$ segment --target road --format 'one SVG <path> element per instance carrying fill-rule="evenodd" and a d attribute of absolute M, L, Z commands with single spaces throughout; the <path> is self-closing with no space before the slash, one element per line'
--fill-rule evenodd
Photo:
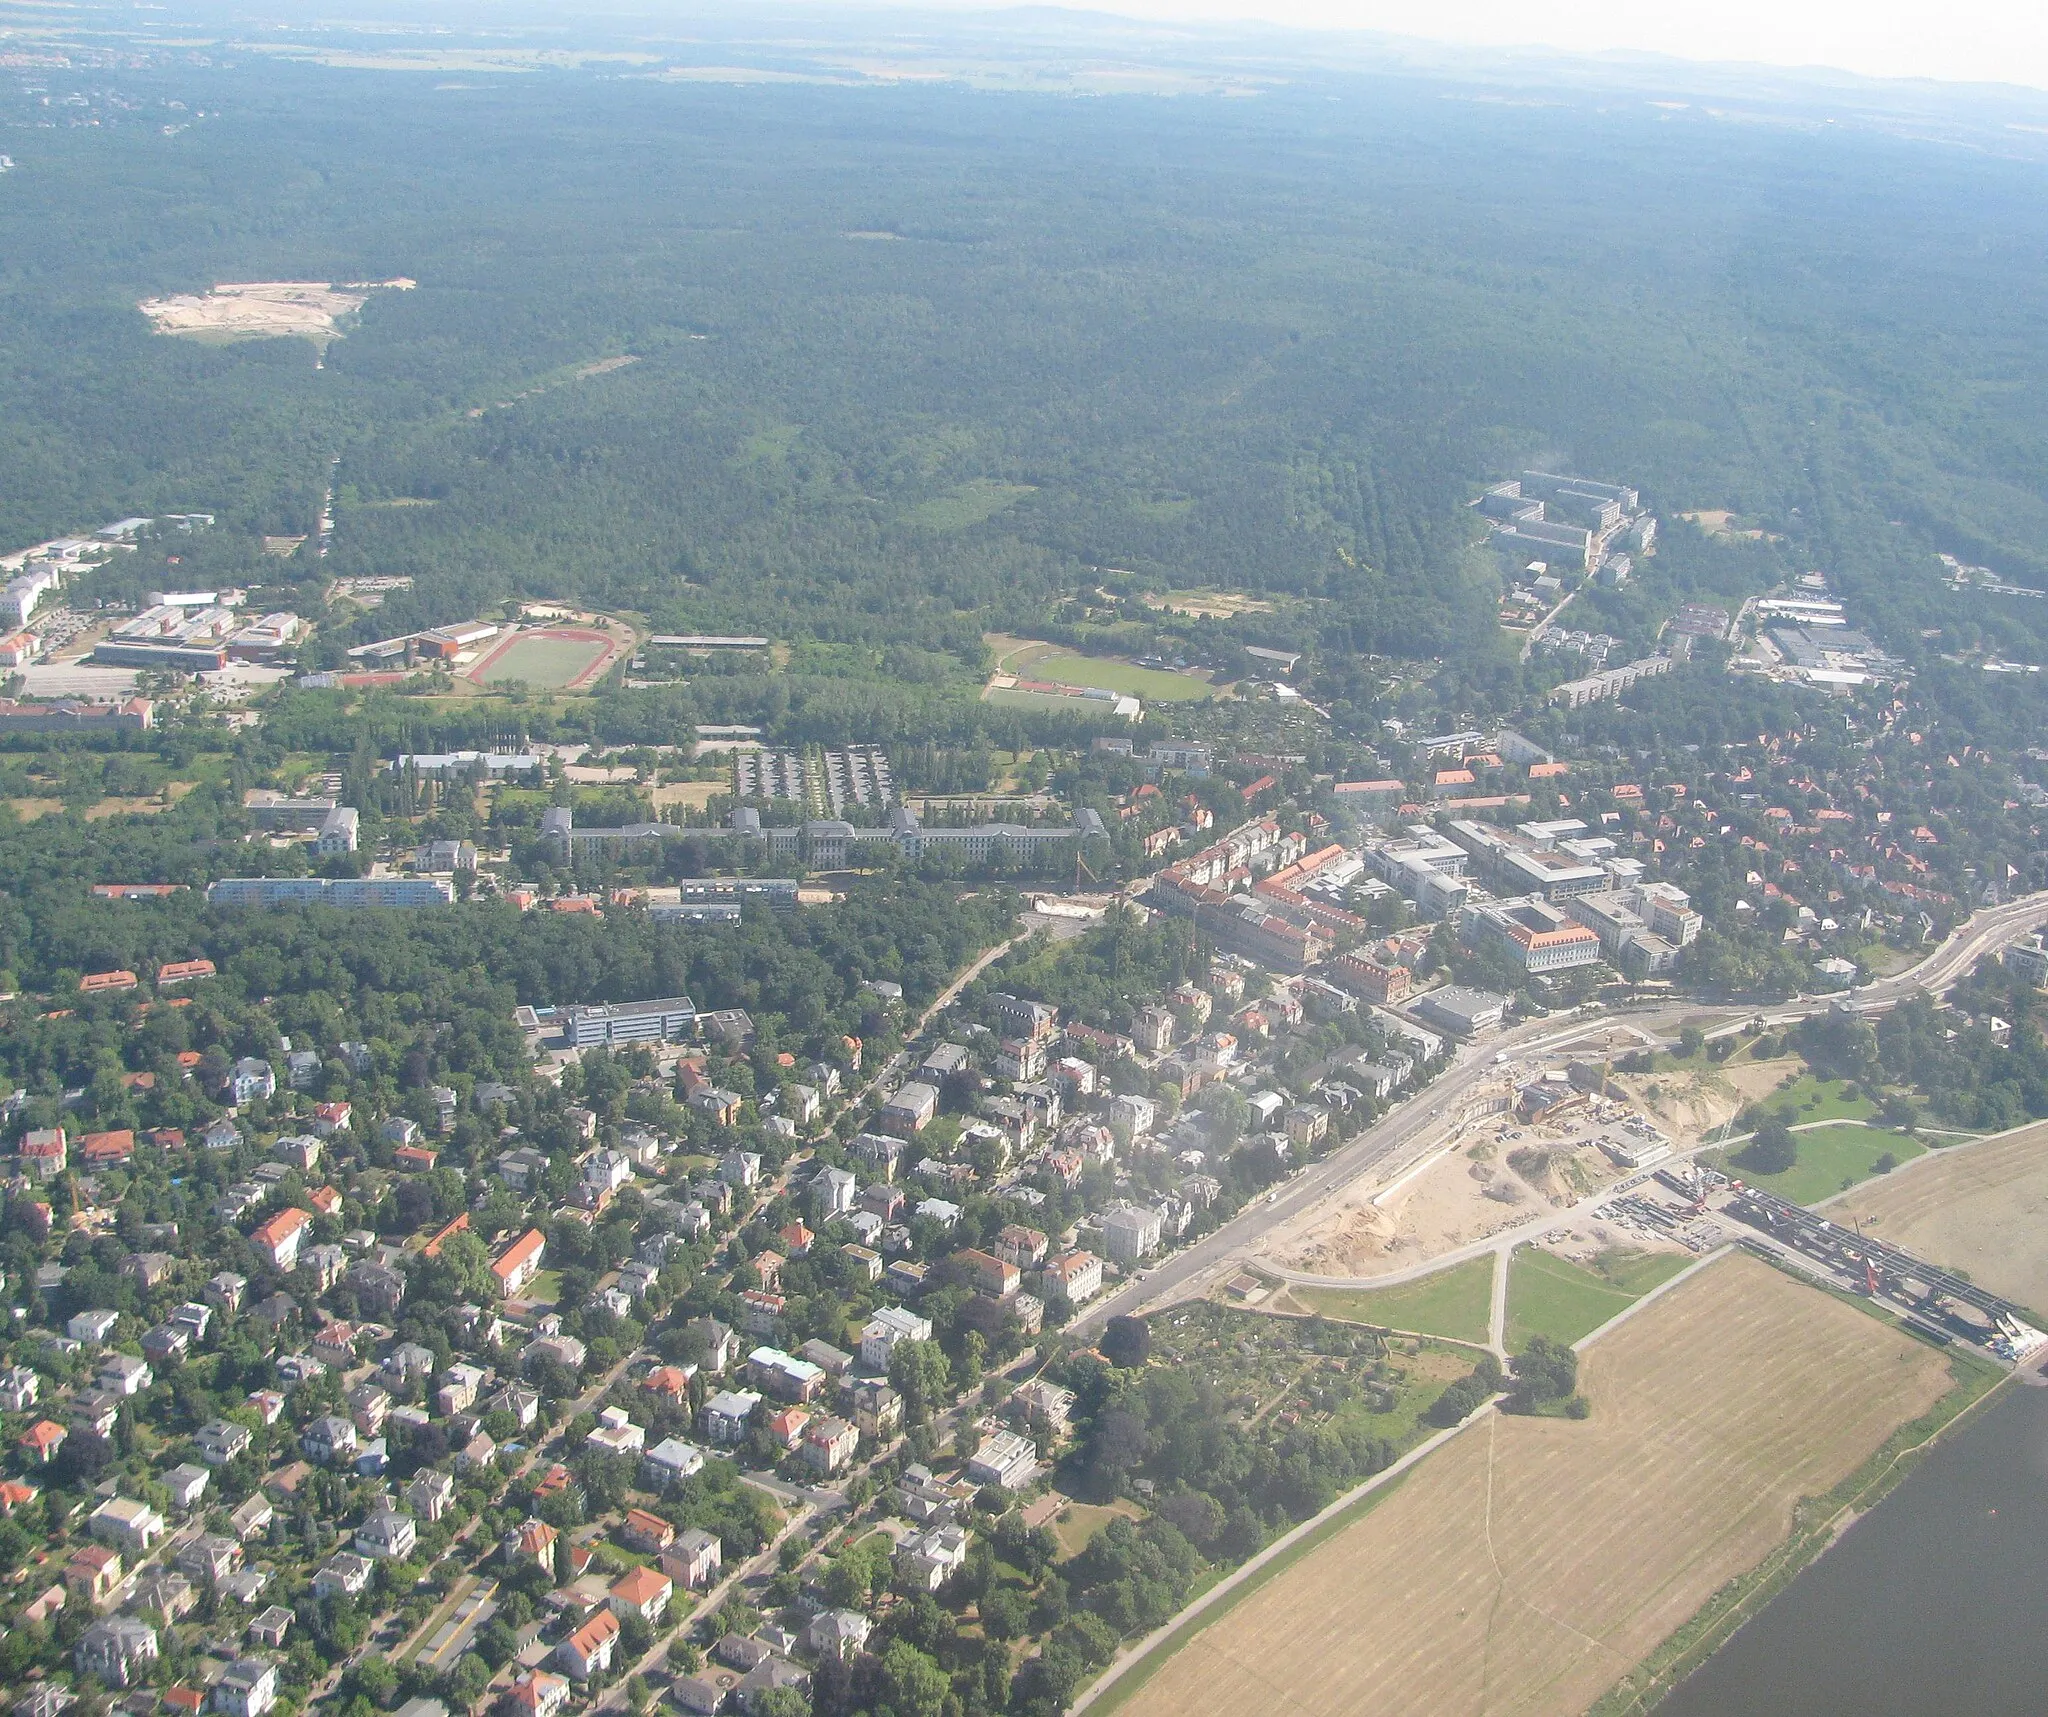
<path fill-rule="evenodd" d="M 1078 1334 L 1098 1327 L 1111 1317 L 1191 1297 L 1250 1257 L 1267 1234 L 1396 1154 L 1455 1112 L 1472 1090 L 1495 1071 L 1495 1056 L 1543 1053 L 1617 1028 L 1632 1029 L 1668 1042 L 1688 1023 L 1714 1033 L 1733 1030 L 1760 1016 L 1777 1026 L 1828 1010 L 1839 997 L 1804 998 L 1769 1008 L 1674 1001 L 1584 1014 L 1566 1023 L 1554 1018 L 1532 1021 L 1461 1048 L 1437 1080 L 1326 1158 L 1250 1205 L 1223 1226 L 1087 1309 L 1067 1327 Z M 1917 964 L 1855 992 L 1858 1005 L 1873 1011 L 1888 1008 L 1914 992 L 1942 992 L 1986 954 L 2048 921 L 2048 895 L 2037 894 L 1979 914 Z"/>
<path fill-rule="evenodd" d="M 1030 937 L 1027 930 L 988 949 L 946 986 L 906 1032 L 904 1038 L 905 1047 L 898 1052 L 852 1095 L 848 1107 L 857 1107 L 911 1064 L 911 1046 L 919 1041 L 934 1019 L 955 1001 L 963 990 L 1015 947 Z"/>
<path fill-rule="evenodd" d="M 308 1695 L 308 1705 L 332 1692 L 349 1670 L 368 1655 L 387 1655 L 399 1661 L 416 1652 L 441 1620 L 452 1613 L 497 1547 L 491 1544 L 474 1567 L 451 1580 L 449 1595 L 434 1606 L 420 1626 L 402 1641 L 395 1644 L 386 1637 L 407 1595 L 374 1620 L 362 1645 L 335 1664 Z M 622 1359 L 583 1392 L 532 1445 L 523 1461 L 508 1474 L 501 1493 L 529 1473 L 546 1452 L 558 1446 L 570 1423 L 580 1414 L 591 1410 L 635 1360 L 647 1357 L 645 1350 L 637 1350 Z M 483 1517 L 479 1513 L 461 1527 L 431 1567 L 457 1566 L 462 1548 L 470 1540 Z M 348 1548 L 347 1540 L 335 1545 L 336 1550 Z"/>

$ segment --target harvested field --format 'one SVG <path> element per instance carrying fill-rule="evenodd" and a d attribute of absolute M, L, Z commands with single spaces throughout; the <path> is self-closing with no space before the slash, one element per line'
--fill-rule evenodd
<path fill-rule="evenodd" d="M 715 781 L 696 781 L 676 782 L 654 787 L 649 794 L 651 802 L 657 810 L 673 806 L 700 811 L 706 809 L 714 797 L 731 792 L 730 783 L 722 779 Z"/>
<path fill-rule="evenodd" d="M 1984 1144 L 1949 1147 L 1884 1180 L 1866 1185 L 1826 1208 L 1830 1220 L 1859 1221 L 1876 1236 L 1942 1265 L 1966 1272 L 1973 1281 L 2048 1316 L 2048 1122 Z"/>
<path fill-rule="evenodd" d="M 1136 1717 L 1222 1717 L 1283 1707 L 1319 1717 L 1581 1712 L 1694 1614 L 1724 1582 L 1753 1568 L 1790 1533 L 1797 1501 L 1829 1491 L 1952 1387 L 1945 1360 L 1880 1322 L 1741 1254 L 1719 1261 L 1593 1345 L 1580 1376 L 1594 1407 L 1590 1421 L 1490 1418 L 1431 1456 L 1376 1508 L 1303 1556 L 1191 1638 L 1121 1705 Z"/>

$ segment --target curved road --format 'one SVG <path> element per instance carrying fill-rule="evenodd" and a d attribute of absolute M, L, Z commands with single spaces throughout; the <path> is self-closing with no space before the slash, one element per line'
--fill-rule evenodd
<path fill-rule="evenodd" d="M 1621 1026 L 1671 1040 L 1685 1023 L 1723 1032 L 1759 1016 L 1777 1026 L 1828 1010 L 1840 997 L 1804 998 L 1769 1008 L 1676 1001 L 1532 1021 L 1457 1050 L 1450 1065 L 1437 1080 L 1329 1156 L 1255 1201 L 1215 1232 L 1167 1259 L 1077 1316 L 1067 1328 L 1081 1334 L 1111 1317 L 1188 1297 L 1250 1256 L 1267 1233 L 1401 1150 L 1452 1112 L 1495 1067 L 1495 1056 L 1545 1052 Z M 1854 994 L 1859 1008 L 1878 1012 L 1917 992 L 1941 993 L 1980 958 L 2048 921 L 2048 894 L 2036 894 L 1978 914 L 1924 959 L 1896 975 L 1875 981 Z"/>

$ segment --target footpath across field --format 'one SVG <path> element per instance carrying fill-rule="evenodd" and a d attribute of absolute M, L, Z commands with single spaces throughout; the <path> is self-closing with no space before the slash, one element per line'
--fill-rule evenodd
<path fill-rule="evenodd" d="M 1791 1533 L 1799 1500 L 1826 1494 L 1953 1388 L 1947 1360 L 1867 1313 L 1738 1253 L 1712 1264 L 1589 1347 L 1580 1374 L 1594 1412 L 1589 1420 L 1490 1417 L 1430 1456 L 1379 1506 L 1251 1592 L 1123 1696 L 1115 1689 L 1102 1705 L 1131 1717 L 1238 1717 L 1246 1711 L 1287 1710 L 1325 1717 L 1584 1711 L 1694 1616 L 1725 1583 L 1755 1568 Z"/>

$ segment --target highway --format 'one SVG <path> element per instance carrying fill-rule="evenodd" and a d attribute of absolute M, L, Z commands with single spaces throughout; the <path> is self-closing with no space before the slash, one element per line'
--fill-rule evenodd
<path fill-rule="evenodd" d="M 1495 1071 L 1495 1057 L 1545 1053 L 1620 1028 L 1668 1043 L 1686 1023 L 1715 1036 L 1760 1017 L 1777 1027 L 1825 1011 L 1842 997 L 1805 997 L 1769 1007 L 1697 1003 L 1677 1000 L 1532 1021 L 1461 1047 L 1440 1077 L 1332 1154 L 1254 1202 L 1213 1233 L 1162 1262 L 1077 1316 L 1067 1328 L 1083 1335 L 1109 1318 L 1191 1297 L 1243 1265 L 1268 1233 L 1395 1155 L 1456 1112 L 1473 1089 Z M 1854 993 L 1861 1009 L 1878 1012 L 1917 992 L 1941 993 L 1985 955 L 2048 922 L 2048 894 L 2037 894 L 1978 914 L 1917 964 Z"/>

